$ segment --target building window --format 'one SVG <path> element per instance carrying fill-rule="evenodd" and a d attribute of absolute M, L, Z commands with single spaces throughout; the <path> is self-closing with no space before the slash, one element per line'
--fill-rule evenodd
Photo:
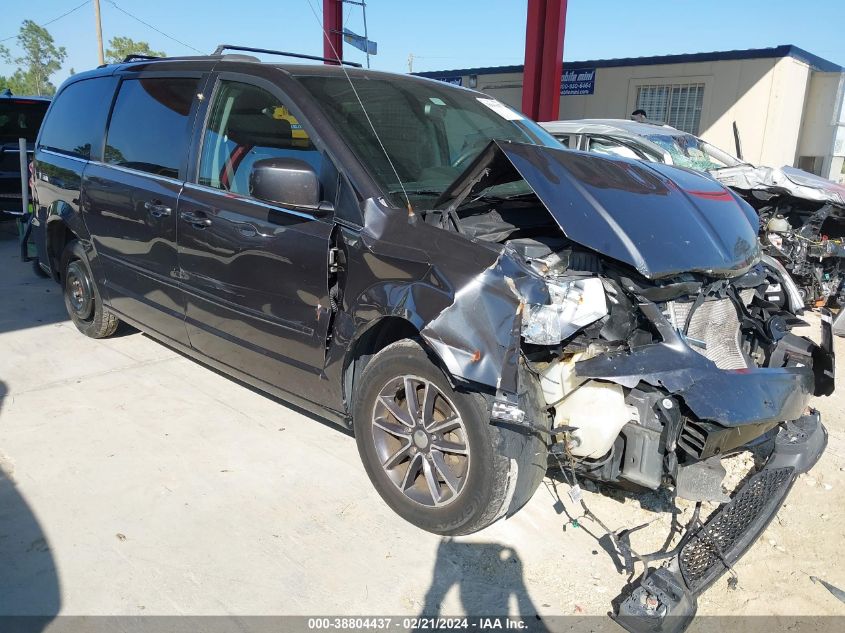
<path fill-rule="evenodd" d="M 799 156 L 797 167 L 800 169 L 816 175 L 822 175 L 824 160 L 824 156 Z"/>
<path fill-rule="evenodd" d="M 671 126 L 697 136 L 699 130 L 705 83 L 687 83 L 683 84 L 643 85 L 638 86 L 635 109 L 644 109 L 649 120 L 663 122 Z"/>

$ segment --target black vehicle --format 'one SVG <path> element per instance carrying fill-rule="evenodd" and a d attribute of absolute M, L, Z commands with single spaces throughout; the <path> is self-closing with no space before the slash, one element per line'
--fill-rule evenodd
<path fill-rule="evenodd" d="M 50 102 L 49 98 L 16 96 L 7 88 L 0 92 L 0 220 L 16 217 L 22 214 L 22 200 L 19 138 L 25 138 L 27 142 L 27 151 L 30 157 L 34 147 L 35 140 Z"/>
<path fill-rule="evenodd" d="M 81 332 L 96 338 L 114 333 L 119 320 L 240 379 L 352 428 L 366 471 L 385 502 L 410 523 L 439 534 L 468 534 L 518 510 L 531 497 L 545 473 L 550 455 L 582 476 L 647 489 L 669 485 L 687 499 L 721 499 L 719 458 L 753 444 L 768 443 L 768 462 L 706 525 L 692 525 L 684 545 L 636 590 L 658 598 L 624 602 L 619 615 L 635 629 L 642 616 L 691 615 L 697 595 L 746 550 L 780 506 L 796 477 L 813 465 L 826 445 L 826 433 L 808 400 L 834 390 L 830 322 L 824 323 L 822 347 L 789 332 L 799 320 L 767 300 L 765 291 L 781 274 L 761 262 L 754 209 L 712 179 L 682 169 L 567 151 L 533 122 L 483 94 L 421 78 L 334 66 L 265 64 L 246 56 L 217 56 L 134 61 L 75 75 L 62 86 L 47 116 L 35 153 L 35 231 L 41 265 L 62 285 L 69 314 Z M 729 519 L 715 552 L 703 535 Z"/>

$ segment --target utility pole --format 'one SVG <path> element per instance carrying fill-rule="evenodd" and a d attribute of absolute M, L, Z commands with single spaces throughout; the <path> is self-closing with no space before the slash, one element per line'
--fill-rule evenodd
<path fill-rule="evenodd" d="M 408 68 L 409 74 L 413 74 L 413 67 L 414 55 L 413 53 L 409 53 L 408 58 Z"/>
<path fill-rule="evenodd" d="M 98 49 L 99 66 L 105 64 L 104 54 L 102 32 L 100 5 L 99 0 L 93 0 L 95 14 L 96 30 Z"/>

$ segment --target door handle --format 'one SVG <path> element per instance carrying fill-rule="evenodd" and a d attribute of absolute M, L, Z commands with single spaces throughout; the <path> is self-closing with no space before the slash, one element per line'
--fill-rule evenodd
<path fill-rule="evenodd" d="M 212 221 L 202 212 L 191 212 L 187 211 L 179 214 L 181 219 L 195 227 L 201 229 L 211 225 Z"/>
<path fill-rule="evenodd" d="M 261 234 L 256 227 L 252 224 L 247 222 L 241 223 L 236 223 L 236 227 L 238 231 L 242 236 L 247 237 L 255 237 L 260 235 L 262 237 L 266 237 L 266 235 Z"/>
<path fill-rule="evenodd" d="M 147 201 L 144 205 L 144 208 L 150 212 L 150 215 L 156 218 L 160 218 L 170 216 L 172 211 L 171 208 L 159 203 Z"/>

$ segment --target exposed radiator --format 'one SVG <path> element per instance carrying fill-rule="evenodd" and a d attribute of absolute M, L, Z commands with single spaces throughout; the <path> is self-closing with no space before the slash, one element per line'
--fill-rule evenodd
<path fill-rule="evenodd" d="M 706 300 L 693 312 L 686 335 L 690 341 L 692 349 L 714 362 L 720 369 L 734 369 L 749 368 L 749 363 L 741 349 L 741 336 L 739 316 L 736 307 L 729 298 Z M 690 301 L 684 302 L 672 301 L 667 304 L 676 329 L 683 330 L 694 302 Z M 754 290 L 749 294 L 744 290 L 742 299 L 750 302 Z"/>

